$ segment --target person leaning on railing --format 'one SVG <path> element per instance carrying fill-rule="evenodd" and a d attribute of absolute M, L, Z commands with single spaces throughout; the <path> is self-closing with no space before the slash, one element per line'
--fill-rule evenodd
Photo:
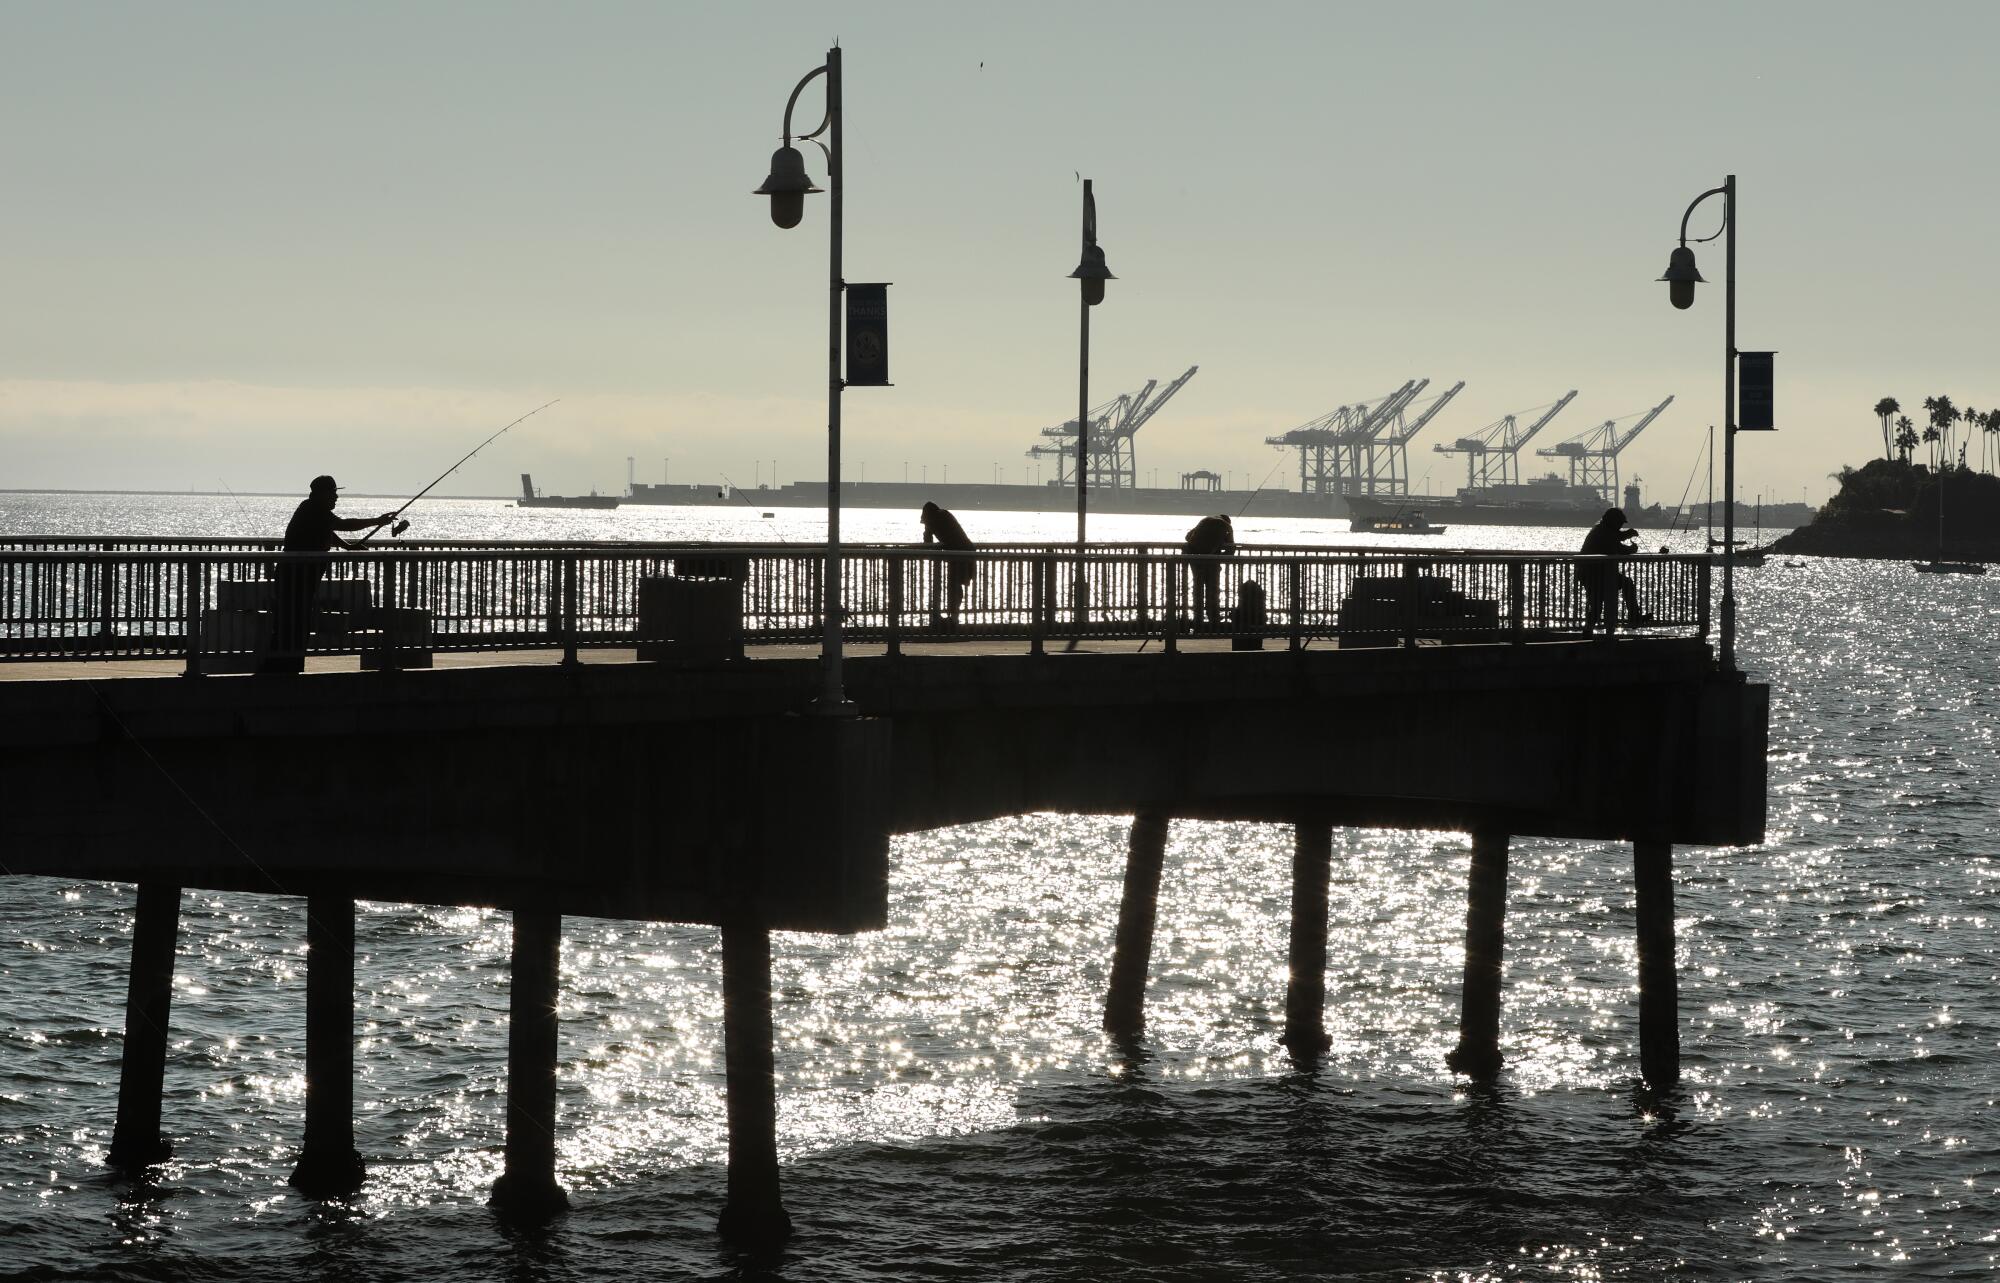
<path fill-rule="evenodd" d="M 1618 570 L 1615 559 L 1635 555 L 1638 533 L 1626 524 L 1627 518 L 1621 509 L 1610 508 L 1587 534 L 1580 550 L 1584 556 L 1604 559 L 1579 563 L 1576 573 L 1586 595 L 1585 633 L 1591 632 L 1602 617 L 1607 634 L 1616 630 L 1610 600 L 1614 590 L 1622 601 L 1625 621 L 1631 626 L 1641 626 L 1651 622 L 1639 608 L 1635 586 L 1630 578 Z"/>
<path fill-rule="evenodd" d="M 953 513 L 928 500 L 920 510 L 926 546 L 935 540 L 944 550 L 955 552 L 972 552 L 975 546 Z M 947 565 L 948 611 L 945 617 L 954 628 L 957 624 L 964 590 L 974 577 L 975 566 L 970 558 L 950 558 Z M 940 622 L 934 605 L 933 624 Z"/>
<path fill-rule="evenodd" d="M 1205 616 L 1210 626 L 1220 627 L 1222 620 L 1219 584 L 1222 565 L 1210 557 L 1235 554 L 1236 544 L 1231 518 L 1226 513 L 1203 518 L 1187 532 L 1183 552 L 1202 557 L 1191 566 L 1195 590 L 1194 621 L 1199 626 Z"/>
<path fill-rule="evenodd" d="M 333 476 L 323 474 L 312 479 L 308 497 L 298 505 L 286 529 L 283 545 L 284 554 L 316 554 L 311 559 L 284 557 L 276 564 L 272 633 L 256 672 L 267 675 L 292 675 L 302 673 L 315 596 L 329 564 L 317 556 L 335 547 L 350 548 L 356 546 L 340 538 L 338 532 L 368 529 L 389 523 L 394 517 L 394 512 L 371 518 L 339 518 L 334 511 L 338 498 L 338 486 Z"/>

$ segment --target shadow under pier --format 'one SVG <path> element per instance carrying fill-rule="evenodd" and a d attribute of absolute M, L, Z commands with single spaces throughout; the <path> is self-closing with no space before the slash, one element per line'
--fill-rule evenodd
<path fill-rule="evenodd" d="M 1037 811 L 1135 815 L 1105 1022 L 1116 1035 L 1138 1038 L 1169 822 L 1252 819 L 1296 826 L 1286 1043 L 1304 1061 L 1324 1046 L 1327 869 L 1333 825 L 1456 829 L 1474 834 L 1459 1069 L 1482 1076 L 1498 1071 L 1507 844 L 1521 835 L 1631 842 L 1639 901 L 1641 1072 L 1655 1086 L 1677 1077 L 1671 850 L 1675 844 L 1749 844 L 1763 837 L 1768 688 L 1721 676 L 1699 640 L 1208 653 L 878 655 L 848 661 L 853 718 L 810 715 L 820 670 L 809 657 L 690 666 L 589 665 L 324 674 L 297 681 L 17 681 L 0 684 L 0 765 L 11 785 L 0 841 L 13 872 L 139 884 L 115 1161 L 141 1167 L 167 1152 L 159 1099 L 181 888 L 304 896 L 309 917 L 306 1128 L 296 1183 L 310 1194 L 350 1194 L 366 1177 L 353 1145 L 353 901 L 363 899 L 500 907 L 515 913 L 506 1171 L 494 1201 L 521 1217 L 551 1216 L 567 1204 L 554 1172 L 557 964 L 562 916 L 587 915 L 715 925 L 722 930 L 730 1142 L 725 1234 L 767 1242 L 790 1228 L 780 1189 L 769 970 L 770 931 L 861 932 L 885 925 L 891 835 Z"/>

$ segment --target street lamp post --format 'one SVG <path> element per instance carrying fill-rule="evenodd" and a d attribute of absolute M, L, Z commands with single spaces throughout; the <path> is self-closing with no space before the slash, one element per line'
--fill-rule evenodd
<path fill-rule="evenodd" d="M 1722 195 L 1724 211 L 1723 227 L 1713 236 L 1694 241 L 1699 244 L 1726 235 L 1724 402 L 1725 443 L 1724 458 L 1724 520 L 1722 580 L 1723 584 L 1720 611 L 1720 667 L 1724 674 L 1735 674 L 1735 599 L 1733 590 L 1734 534 L 1734 440 L 1737 433 L 1735 319 L 1736 273 L 1736 177 L 1728 174 L 1722 186 L 1701 193 L 1688 207 L 1682 219 L 1679 245 L 1672 253 L 1667 271 L 1659 280 L 1670 283 L 1670 301 L 1678 310 L 1692 307 L 1696 283 L 1706 283 L 1696 268 L 1694 252 L 1688 247 L 1687 224 L 1696 207 L 1711 196 Z"/>
<path fill-rule="evenodd" d="M 793 145 L 792 112 L 801 93 L 814 78 L 825 75 L 826 116 L 815 130 L 795 137 L 800 141 L 816 141 L 824 134 L 828 141 L 819 144 L 826 155 L 830 197 L 830 236 L 828 312 L 828 427 L 827 546 L 823 598 L 822 687 L 817 709 L 824 714 L 846 714 L 854 711 L 844 696 L 841 585 L 842 564 L 840 531 L 842 348 L 842 293 L 843 196 L 841 51 L 837 46 L 829 50 L 824 64 L 805 75 L 793 89 L 785 108 L 782 131 L 783 144 L 772 156 L 770 174 L 755 194 L 771 197 L 771 219 L 779 228 L 794 228 L 802 219 L 805 195 L 819 193 L 806 173 L 803 156 Z"/>
<path fill-rule="evenodd" d="M 1083 179 L 1082 248 L 1079 264 L 1069 277 L 1080 281 L 1080 323 L 1079 400 L 1076 466 L 1077 480 L 1077 519 L 1074 617 L 1080 638 L 1087 616 L 1085 564 L 1089 443 L 1089 353 L 1090 309 L 1103 301 L 1106 281 L 1117 278 L 1108 271 L 1104 253 L 1097 243 L 1093 180 Z"/>

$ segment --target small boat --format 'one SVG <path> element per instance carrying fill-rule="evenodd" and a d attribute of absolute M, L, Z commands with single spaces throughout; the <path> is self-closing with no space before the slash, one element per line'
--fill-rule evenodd
<path fill-rule="evenodd" d="M 516 506 L 526 508 L 616 509 L 620 503 L 620 497 L 599 495 L 593 490 L 589 496 L 553 496 L 538 494 L 532 484 L 531 474 L 523 473 L 521 477 L 522 487 L 522 497 L 516 501 Z"/>
<path fill-rule="evenodd" d="M 1384 517 L 1353 517 L 1350 522 L 1350 533 L 1372 533 L 1429 535 L 1446 533 L 1448 526 L 1430 524 L 1422 512 L 1406 510 Z"/>

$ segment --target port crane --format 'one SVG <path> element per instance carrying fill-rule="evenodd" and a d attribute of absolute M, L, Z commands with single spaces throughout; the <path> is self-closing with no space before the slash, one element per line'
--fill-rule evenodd
<path fill-rule="evenodd" d="M 1460 438 L 1449 445 L 1441 444 L 1432 447 L 1436 453 L 1447 455 L 1463 453 L 1467 458 L 1467 490 L 1475 490 L 1500 485 L 1516 485 L 1520 483 L 1518 456 L 1522 448 L 1578 395 L 1576 390 L 1571 390 L 1552 405 L 1537 408 L 1546 412 L 1524 431 L 1519 428 L 1518 416 L 1533 413 L 1532 409 L 1508 414 L 1467 437 Z"/>
<path fill-rule="evenodd" d="M 1282 434 L 1265 438 L 1265 444 L 1281 448 L 1297 448 L 1300 454 L 1300 493 L 1325 495 L 1361 493 L 1368 473 L 1367 444 L 1386 423 L 1405 409 L 1428 384 L 1427 380 L 1411 380 L 1370 406 L 1366 401 L 1340 407 Z"/>
<path fill-rule="evenodd" d="M 1137 393 L 1126 393 L 1089 410 L 1088 477 L 1092 489 L 1137 489 L 1137 469 L 1134 437 L 1139 429 L 1152 417 L 1198 372 L 1198 365 L 1192 367 L 1155 394 L 1158 379 L 1149 380 Z M 1074 418 L 1042 430 L 1041 436 L 1051 439 L 1028 449 L 1028 458 L 1050 457 L 1056 459 L 1059 486 L 1075 485 L 1077 422 Z"/>
<path fill-rule="evenodd" d="M 1368 494 L 1385 493 L 1391 496 L 1407 496 L 1410 492 L 1407 445 L 1466 385 L 1461 380 L 1432 401 L 1412 419 L 1413 405 L 1409 401 L 1378 423 L 1372 436 L 1364 444 L 1366 469 L 1363 492 Z"/>
<path fill-rule="evenodd" d="M 1540 457 L 1567 459 L 1570 485 L 1595 489 L 1608 507 L 1616 505 L 1620 491 L 1618 456 L 1640 433 L 1670 405 L 1674 398 L 1670 395 L 1629 426 L 1621 429 L 1619 425 L 1634 418 L 1630 415 L 1602 423 L 1554 446 L 1537 450 Z"/>

